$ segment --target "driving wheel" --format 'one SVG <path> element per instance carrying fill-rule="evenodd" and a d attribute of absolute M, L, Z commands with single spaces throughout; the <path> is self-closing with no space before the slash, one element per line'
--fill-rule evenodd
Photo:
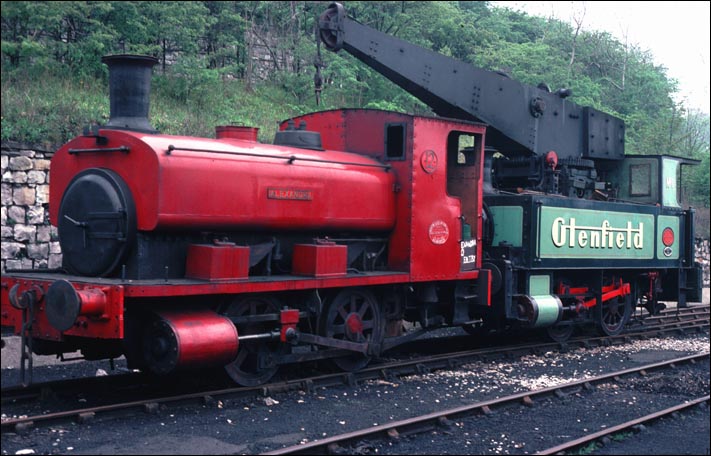
<path fill-rule="evenodd" d="M 631 294 L 611 299 L 603 303 L 602 307 L 598 313 L 599 319 L 598 329 L 602 335 L 614 336 L 621 333 L 630 317 L 631 311 Z"/>
<path fill-rule="evenodd" d="M 358 343 L 382 344 L 384 336 L 384 327 L 382 315 L 377 301 L 370 291 L 360 288 L 346 289 L 339 292 L 328 305 L 320 324 L 321 334 L 327 337 Z M 334 363 L 344 371 L 353 371 L 361 369 L 367 365 L 371 357 L 360 353 L 334 359 Z"/>
<path fill-rule="evenodd" d="M 251 340 L 249 341 L 241 341 L 236 359 L 225 367 L 226 373 L 238 384 L 245 386 L 255 386 L 268 382 L 276 373 L 279 367 L 273 362 L 287 352 L 287 347 L 279 341 Z M 226 305 L 220 313 L 230 318 L 236 318 L 253 317 L 266 314 L 278 314 L 281 307 L 277 299 L 266 296 L 241 297 Z M 237 325 L 238 333 L 241 336 L 253 334 L 267 333 L 274 329 L 278 322 L 264 322 L 243 323 Z"/>
<path fill-rule="evenodd" d="M 574 325 L 570 324 L 560 324 L 560 323 L 549 327 L 545 329 L 549 338 L 555 342 L 562 343 L 566 342 L 572 335 L 574 331 Z"/>

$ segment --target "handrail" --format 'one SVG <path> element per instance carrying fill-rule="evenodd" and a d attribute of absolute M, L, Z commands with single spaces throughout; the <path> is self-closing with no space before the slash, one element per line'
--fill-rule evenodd
<path fill-rule="evenodd" d="M 300 157 L 294 155 L 286 156 L 279 155 L 261 154 L 245 152 L 226 151 L 206 149 L 176 147 L 172 145 L 169 145 L 165 155 L 171 155 L 173 151 L 186 151 L 225 154 L 232 155 L 280 159 L 287 160 L 289 164 L 293 164 L 296 160 L 309 162 L 324 163 L 369 167 L 382 168 L 387 172 L 391 169 L 391 165 L 387 164 L 381 164 L 383 165 L 329 160 Z"/>

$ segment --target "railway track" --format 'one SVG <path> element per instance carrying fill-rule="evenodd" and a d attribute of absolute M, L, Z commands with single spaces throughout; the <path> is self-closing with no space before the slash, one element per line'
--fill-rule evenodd
<path fill-rule="evenodd" d="M 69 410 L 59 410 L 27 417 L 2 420 L 2 433 L 9 432 L 23 433 L 33 428 L 72 422 L 85 423 L 99 417 L 104 418 L 142 412 L 155 413 L 165 407 L 192 404 L 202 405 L 215 403 L 220 400 L 272 395 L 283 392 L 300 390 L 311 391 L 317 388 L 326 388 L 345 384 L 354 386 L 361 382 L 380 379 L 391 380 L 401 376 L 420 374 L 442 369 L 454 369 L 469 362 L 541 353 L 549 351 L 625 344 L 634 339 L 687 331 L 700 331 L 709 327 L 709 308 L 704 311 L 695 310 L 684 313 L 670 312 L 618 336 L 599 337 L 579 336 L 563 344 L 535 342 L 501 347 L 475 349 L 380 363 L 357 372 L 328 374 L 272 383 L 256 387 L 233 387 L 151 397 L 127 402 L 114 403 Z M 104 391 L 110 387 L 116 388 L 120 385 L 133 391 L 139 391 L 141 386 L 131 385 L 131 379 L 139 379 L 128 374 L 35 385 L 32 390 L 25 388 L 14 388 L 2 390 L 3 404 L 46 397 L 52 394 L 60 395 L 72 391 L 85 391 L 89 387 Z"/>
<path fill-rule="evenodd" d="M 12 403 L 25 400 L 33 400 L 54 395 L 64 395 L 89 391 L 124 391 L 137 390 L 151 387 L 153 377 L 141 373 L 127 371 L 120 374 L 105 376 L 66 379 L 53 381 L 34 383 L 27 386 L 19 385 L 2 388 L 1 404 Z M 643 332 L 650 334 L 668 333 L 689 330 L 686 326 L 690 324 L 699 323 L 701 329 L 709 318 L 710 305 L 703 305 L 679 309 L 667 309 L 657 316 L 647 316 L 631 321 L 624 333 L 614 337 L 578 336 L 565 343 L 564 346 L 588 346 L 592 344 L 601 344 L 618 343 L 630 337 L 641 337 L 638 333 Z M 463 344 L 451 343 L 455 346 L 466 345 L 471 345 L 472 336 L 464 335 L 451 338 L 463 340 Z M 549 342 L 541 345 L 536 341 L 542 349 L 559 346 L 559 343 Z M 502 348 L 509 348 L 512 344 L 504 344 Z M 273 388 L 269 385 L 264 385 L 260 388 Z M 530 348 L 529 344 L 524 344 L 525 349 Z M 415 343 L 422 342 L 416 339 Z M 681 322 L 687 324 L 680 326 Z M 165 383 L 161 382 L 162 388 Z"/>
<path fill-rule="evenodd" d="M 532 408 L 537 401 L 547 396 L 574 397 L 576 392 L 594 390 L 596 386 L 605 383 L 618 382 L 625 377 L 633 375 L 646 375 L 651 371 L 663 369 L 672 369 L 684 363 L 693 363 L 703 360 L 709 359 L 709 352 L 703 353 L 645 365 L 634 368 L 621 370 L 594 377 L 541 389 L 523 392 L 492 400 L 483 401 L 460 407 L 443 410 L 386 424 L 353 431 L 307 443 L 294 445 L 265 453 L 271 455 L 306 454 L 330 454 L 349 453 L 349 446 L 364 440 L 372 441 L 376 439 L 398 439 L 403 436 L 422 433 L 433 429 L 451 427 L 453 420 L 491 414 L 497 409 L 515 404 L 523 404 Z M 579 447 L 604 436 L 638 425 L 681 410 L 685 404 L 681 405 L 609 428 L 604 431 L 588 435 L 545 450 L 540 454 L 555 454 L 570 448 Z M 692 406 L 709 401 L 709 395 L 685 405 Z"/>
<path fill-rule="evenodd" d="M 557 454 L 582 448 L 591 444 L 595 444 L 599 441 L 604 444 L 609 443 L 609 436 L 629 430 L 640 430 L 643 425 L 651 423 L 661 418 L 669 416 L 674 416 L 683 411 L 709 403 L 711 396 L 707 395 L 690 401 L 685 401 L 672 407 L 615 425 L 604 430 L 586 435 L 537 452 L 536 454 L 546 455 Z"/>

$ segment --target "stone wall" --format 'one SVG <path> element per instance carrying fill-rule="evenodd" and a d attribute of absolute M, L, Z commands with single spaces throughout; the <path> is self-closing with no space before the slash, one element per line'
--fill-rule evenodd
<path fill-rule="evenodd" d="M 3 272 L 7 269 L 51 269 L 61 267 L 62 256 L 55 227 L 50 226 L 48 215 L 49 189 L 49 167 L 53 151 L 46 151 L 15 143 L 3 143 L 1 159 L 2 170 L 2 204 L 1 211 L 2 233 L 2 254 L 1 259 Z M 704 265 L 704 286 L 709 287 L 709 239 L 697 239 L 697 260 Z"/>
<path fill-rule="evenodd" d="M 709 287 L 711 282 L 710 271 L 710 261 L 711 263 L 710 254 L 709 239 L 700 239 L 696 238 L 696 261 L 702 264 L 703 272 L 703 281 L 704 287 Z"/>
<path fill-rule="evenodd" d="M 50 162 L 53 152 L 41 150 L 16 143 L 3 143 L 1 158 L 2 191 L 0 215 L 1 221 L 1 265 L 3 273 L 6 269 L 41 269 L 61 267 L 61 253 L 56 228 L 50 226 L 48 215 L 49 191 L 49 174 Z"/>

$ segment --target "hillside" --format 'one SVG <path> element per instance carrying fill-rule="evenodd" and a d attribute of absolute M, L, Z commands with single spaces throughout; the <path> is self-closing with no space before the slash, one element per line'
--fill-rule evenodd
<path fill-rule="evenodd" d="M 428 108 L 369 68 L 342 53 L 337 55 L 316 47 L 313 30 L 316 19 L 330 2 L 230 2 L 208 1 L 176 2 L 69 2 L 15 1 L 2 3 L 2 139 L 54 148 L 81 132 L 85 125 L 107 122 L 109 111 L 106 67 L 99 61 L 104 54 L 137 53 L 156 56 L 160 62 L 154 70 L 151 117 L 152 126 L 167 134 L 213 136 L 215 125 L 238 124 L 260 127 L 259 140 L 271 143 L 278 121 L 312 110 L 342 107 L 368 107 L 429 114 Z M 607 33 L 581 30 L 554 19 L 545 19 L 491 6 L 485 2 L 369 2 L 351 1 L 343 3 L 351 16 L 372 27 L 485 69 L 500 70 L 527 84 L 572 89 L 571 101 L 621 117 L 626 123 L 626 152 L 633 154 L 665 153 L 701 160 L 703 164 L 684 178 L 685 201 L 703 209 L 709 207 L 709 118 L 673 102 L 677 82 L 667 76 L 665 67 L 655 66 L 649 52 L 633 44 L 622 44 Z M 325 83 L 318 106 L 314 92 L 315 63 Z"/>

